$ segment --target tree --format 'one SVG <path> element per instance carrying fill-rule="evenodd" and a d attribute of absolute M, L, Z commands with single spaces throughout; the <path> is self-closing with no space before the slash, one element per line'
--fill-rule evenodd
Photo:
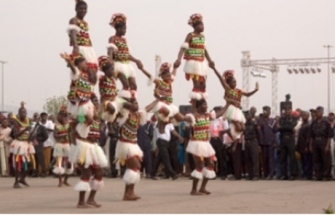
<path fill-rule="evenodd" d="M 43 108 L 48 114 L 52 114 L 52 115 L 56 116 L 59 111 L 60 107 L 63 105 L 65 105 L 66 106 L 68 101 L 66 97 L 64 96 L 58 96 L 60 97 L 55 96 L 54 97 L 48 98 L 46 103 L 44 104 Z"/>

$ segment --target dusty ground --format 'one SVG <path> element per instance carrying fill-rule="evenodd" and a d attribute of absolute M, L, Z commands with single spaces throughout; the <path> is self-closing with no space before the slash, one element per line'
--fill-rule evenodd
<path fill-rule="evenodd" d="M 335 183 L 331 182 L 287 181 L 259 181 L 255 182 L 245 181 L 227 181 L 215 180 L 209 182 L 208 190 L 212 191 L 211 196 L 190 196 L 189 193 L 191 185 L 191 181 L 185 178 L 180 178 L 176 181 L 166 180 L 153 181 L 148 179 L 143 179 L 137 187 L 135 192 L 143 198 L 135 202 L 125 202 L 121 201 L 124 189 L 124 185 L 121 179 L 105 179 L 105 187 L 102 191 L 98 193 L 96 200 L 103 205 L 100 209 L 76 209 L 78 194 L 70 187 L 57 188 L 57 179 L 52 178 L 40 179 L 41 178 L 34 179 L 28 178 L 27 181 L 31 187 L 27 188 L 17 189 L 12 188 L 13 182 L 13 178 L 0 178 L 0 213 L 323 213 L 322 209 L 327 207 L 331 204 L 335 205 L 334 191 Z M 76 183 L 79 178 L 69 178 L 72 185 Z"/>

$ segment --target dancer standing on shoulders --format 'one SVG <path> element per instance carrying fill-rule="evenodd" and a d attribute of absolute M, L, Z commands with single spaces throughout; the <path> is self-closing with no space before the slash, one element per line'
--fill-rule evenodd
<path fill-rule="evenodd" d="M 18 116 L 13 116 L 13 120 L 14 128 L 13 126 L 14 138 L 15 138 L 10 147 L 10 152 L 12 155 L 12 159 L 13 159 L 12 163 L 15 170 L 15 179 L 14 188 L 21 188 L 19 184 L 20 183 L 24 185 L 30 187 L 25 180 L 26 176 L 34 165 L 34 155 L 35 151 L 33 146 L 30 142 L 30 137 L 29 133 L 31 129 L 31 121 L 27 116 L 27 112 L 24 106 L 24 102 L 21 102 L 21 107 L 18 112 Z M 21 176 L 20 180 L 18 179 L 20 174 L 21 172 Z"/>
<path fill-rule="evenodd" d="M 94 86 L 97 81 L 97 71 L 98 67 L 96 55 L 94 49 L 93 49 L 91 40 L 90 40 L 88 24 L 84 19 L 87 12 L 87 3 L 82 0 L 76 0 L 76 4 L 75 8 L 76 12 L 76 16 L 69 21 L 69 26 L 67 32 L 70 38 L 70 44 L 73 48 L 72 55 L 81 55 L 87 60 L 87 64 L 88 70 L 93 73 L 93 78 L 90 83 Z"/>
<path fill-rule="evenodd" d="M 152 111 L 156 114 L 158 119 L 164 122 L 169 122 L 170 118 L 174 117 L 178 121 L 183 121 L 184 117 L 179 111 L 177 107 L 173 104 L 172 87 L 172 82 L 174 81 L 176 74 L 176 69 L 175 67 L 171 73 L 170 71 L 170 67 L 169 63 L 163 63 L 160 68 L 159 75 L 160 79 L 156 79 L 149 73 L 146 70 L 142 69 L 142 72 L 149 78 L 151 82 L 155 83 L 154 95 L 159 101 Z"/>
<path fill-rule="evenodd" d="M 122 179 L 126 182 L 124 197 L 123 198 L 124 201 L 133 201 L 141 198 L 134 193 L 134 185 L 140 181 L 140 170 L 141 166 L 140 162 L 143 156 L 143 152 L 138 145 L 137 140 L 137 131 L 140 125 L 146 124 L 147 120 L 147 114 L 158 102 L 158 100 L 154 101 L 146 107 L 144 111 L 138 111 L 138 103 L 134 97 L 130 101 L 132 105 L 128 116 L 123 116 L 121 120 L 119 121 L 120 125 L 120 135 L 119 139 L 117 143 L 115 157 L 115 162 L 119 161 L 122 166 L 126 163 L 126 171 Z"/>
<path fill-rule="evenodd" d="M 186 149 L 187 152 L 193 155 L 194 163 L 195 161 L 196 169 L 190 174 L 193 178 L 193 182 L 192 186 L 191 195 L 208 195 L 211 193 L 206 190 L 206 186 L 209 179 L 215 178 L 216 176 L 214 169 L 214 162 L 216 159 L 214 150 L 210 143 L 210 121 L 211 121 L 220 117 L 226 112 L 228 106 L 226 106 L 217 112 L 213 111 L 210 113 L 206 112 L 208 108 L 206 100 L 202 99 L 196 101 L 196 111 L 192 114 L 187 114 L 185 117 L 185 122 L 191 125 L 191 136 Z M 197 188 L 198 182 L 203 179 L 201 186 L 198 192 Z"/>
<path fill-rule="evenodd" d="M 91 84 L 94 78 L 95 73 L 88 69 L 87 62 L 82 56 L 78 55 L 74 55 L 70 56 L 65 53 L 60 55 L 68 64 L 71 69 L 71 80 L 70 90 L 68 94 L 68 111 L 75 120 L 70 123 L 71 131 L 76 130 L 81 137 L 86 138 L 89 132 L 89 126 L 93 121 L 93 117 L 94 107 L 91 101 L 92 88 Z M 71 137 L 72 138 L 71 142 L 73 142 L 75 138 Z"/>
<path fill-rule="evenodd" d="M 68 137 L 69 129 L 69 125 L 67 117 L 68 117 L 67 111 L 65 106 L 62 106 L 59 111 L 57 118 L 58 123 L 56 123 L 54 131 L 54 137 L 56 141 L 53 154 L 54 159 L 56 160 L 55 167 L 53 170 L 54 173 L 59 176 L 59 186 L 60 188 L 63 184 L 67 186 L 70 186 L 69 182 L 68 184 L 68 179 L 70 175 L 71 175 L 73 171 L 73 167 L 72 163 L 68 160 L 70 152 L 69 135 Z M 64 181 L 62 181 L 62 178 L 64 174 Z"/>
<path fill-rule="evenodd" d="M 251 92 L 245 92 L 237 88 L 236 87 L 236 80 L 234 76 L 234 70 L 229 70 L 225 71 L 222 77 L 215 67 L 211 67 L 219 79 L 221 84 L 225 91 L 224 98 L 228 104 L 230 104 L 225 114 L 226 119 L 232 123 L 230 132 L 234 140 L 239 139 L 241 135 L 245 129 L 245 124 L 246 120 L 243 113 L 241 109 L 241 102 L 242 96 L 249 97 L 255 93 L 259 90 L 258 81 L 255 86 L 255 90 Z"/>
<path fill-rule="evenodd" d="M 114 64 L 115 68 L 116 76 L 121 82 L 123 87 L 119 94 L 121 98 L 129 99 L 133 97 L 137 98 L 137 94 L 136 73 L 134 68 L 131 64 L 131 60 L 134 64 L 135 62 L 139 70 L 143 68 L 141 61 L 137 59 L 130 54 L 129 48 L 126 39 L 123 37 L 126 33 L 126 16 L 121 13 L 115 13 L 111 19 L 110 24 L 116 31 L 115 35 L 109 38 L 109 43 L 107 47 L 110 58 L 114 60 Z"/>
<path fill-rule="evenodd" d="M 75 185 L 74 189 L 79 192 L 79 201 L 77 206 L 78 208 L 101 207 L 101 205 L 95 202 L 95 196 L 97 191 L 102 189 L 104 185 L 102 178 L 103 176 L 103 172 L 102 168 L 107 167 L 107 159 L 102 149 L 98 144 L 100 137 L 100 124 L 98 116 L 96 110 L 99 106 L 98 98 L 92 93 L 91 99 L 93 104 L 95 108 L 94 112 L 93 123 L 89 126 L 90 130 L 87 138 L 84 138 L 79 135 L 76 135 L 75 145 L 71 147 L 70 154 L 70 161 L 79 166 L 81 174 L 80 182 Z M 86 192 L 91 192 L 86 202 L 85 201 L 85 196 Z"/>
<path fill-rule="evenodd" d="M 203 34 L 204 28 L 203 18 L 201 14 L 193 14 L 190 18 L 188 24 L 193 27 L 194 31 L 190 33 L 186 36 L 185 42 L 183 43 L 179 52 L 178 57 L 173 66 L 177 68 L 180 66 L 182 57 L 184 56 L 185 63 L 184 70 L 186 74 L 186 80 L 193 80 L 193 88 L 190 96 L 192 103 L 193 110 L 195 110 L 195 101 L 198 100 L 207 98 L 206 85 L 206 80 L 208 72 L 208 67 L 205 61 L 205 57 L 208 62 L 210 66 L 214 66 L 214 63 L 210 57 L 208 51 L 205 46 L 205 38 Z"/>
<path fill-rule="evenodd" d="M 118 113 L 124 108 L 129 109 L 131 104 L 123 99 L 118 97 L 118 91 L 117 86 L 115 81 L 114 64 L 110 57 L 106 56 L 101 56 L 98 60 L 100 69 L 104 74 L 99 79 L 99 88 L 101 103 L 102 116 L 101 114 L 102 120 L 112 123 L 115 119 Z"/>

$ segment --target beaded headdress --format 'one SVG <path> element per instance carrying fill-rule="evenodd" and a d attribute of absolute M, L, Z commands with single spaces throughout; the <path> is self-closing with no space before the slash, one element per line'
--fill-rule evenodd
<path fill-rule="evenodd" d="M 106 64 L 111 62 L 111 58 L 108 56 L 101 56 L 98 58 L 98 62 L 100 70 L 104 70 L 103 69 L 106 65 Z"/>
<path fill-rule="evenodd" d="M 113 14 L 112 19 L 111 17 L 110 25 L 113 27 L 120 22 L 126 23 L 127 18 L 126 17 L 124 14 L 120 13 L 115 13 L 117 14 Z"/>
<path fill-rule="evenodd" d="M 203 20 L 203 18 L 201 14 L 197 13 L 196 13 L 192 15 L 191 15 L 189 20 L 188 23 L 188 24 L 192 26 L 197 22 L 202 22 Z"/>
<path fill-rule="evenodd" d="M 223 73 L 223 77 L 226 79 L 229 77 L 234 77 L 234 70 L 227 70 Z"/>
<path fill-rule="evenodd" d="M 65 105 L 61 105 L 59 111 L 59 113 L 63 114 L 67 114 L 67 107 Z"/>
<path fill-rule="evenodd" d="M 171 72 L 170 71 L 170 67 L 172 66 L 168 63 L 167 62 L 163 63 L 160 67 L 159 74 L 160 75 L 165 71 Z"/>

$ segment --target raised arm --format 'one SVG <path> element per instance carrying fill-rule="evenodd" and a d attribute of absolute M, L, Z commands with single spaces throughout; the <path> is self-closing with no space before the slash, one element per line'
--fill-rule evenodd
<path fill-rule="evenodd" d="M 226 82 L 226 81 L 220 74 L 215 67 L 211 67 L 214 71 L 216 75 L 219 79 L 222 86 L 225 90 L 229 89 L 229 87 L 227 83 Z"/>
<path fill-rule="evenodd" d="M 243 95 L 247 97 L 249 97 L 256 93 L 259 89 L 259 86 L 258 82 L 256 82 L 255 89 L 254 91 L 248 92 L 243 92 Z"/>
<path fill-rule="evenodd" d="M 188 47 L 189 42 L 191 41 L 192 37 L 191 33 L 189 33 L 186 37 L 184 43 L 181 47 L 178 54 L 177 59 L 174 64 L 174 67 L 178 68 L 180 66 L 182 57 L 183 57 L 185 49 L 189 48 Z"/>
<path fill-rule="evenodd" d="M 79 47 L 77 41 L 77 32 L 76 28 L 78 23 L 76 18 L 72 18 L 69 23 L 70 24 L 69 33 L 68 31 L 70 39 L 73 46 L 73 54 L 79 54 Z"/>
<path fill-rule="evenodd" d="M 145 111 L 148 112 L 150 112 L 155 106 L 159 101 L 157 98 L 156 100 L 151 103 L 145 107 Z"/>
<path fill-rule="evenodd" d="M 62 53 L 60 54 L 61 58 L 62 58 L 66 61 L 71 70 L 74 76 L 76 73 L 76 69 L 73 63 L 70 59 L 69 55 L 66 53 Z"/>
<path fill-rule="evenodd" d="M 217 112 L 216 113 L 216 118 L 218 118 L 225 114 L 225 113 L 227 110 L 230 104 L 228 102 L 222 109 Z"/>

